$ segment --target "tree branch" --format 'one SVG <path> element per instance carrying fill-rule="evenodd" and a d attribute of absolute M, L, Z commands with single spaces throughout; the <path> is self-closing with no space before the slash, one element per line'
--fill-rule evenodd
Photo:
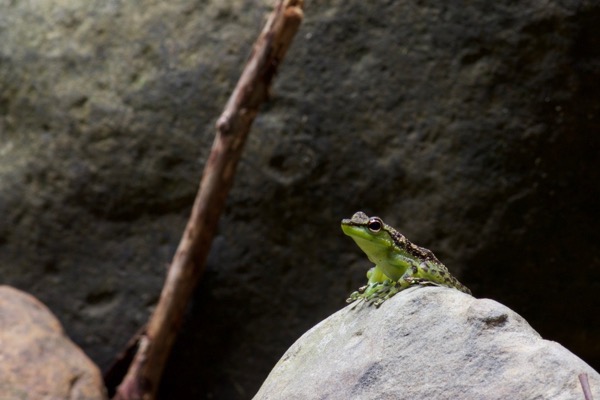
<path fill-rule="evenodd" d="M 220 215 L 222 211 L 251 125 L 261 104 L 266 100 L 271 82 L 303 18 L 303 0 L 279 0 L 255 44 L 252 52 L 237 85 L 216 125 L 217 131 L 190 217 L 171 265 L 157 306 L 151 317 L 146 331 L 139 339 L 137 352 L 123 381 L 117 390 L 114 400 L 155 399 L 163 369 L 182 321 L 187 304 L 202 273 Z"/>
<path fill-rule="evenodd" d="M 584 395 L 585 400 L 593 400 L 592 394 L 591 391 L 589 384 L 588 376 L 586 373 L 582 373 L 578 375 L 580 383 L 581 384 Z"/>

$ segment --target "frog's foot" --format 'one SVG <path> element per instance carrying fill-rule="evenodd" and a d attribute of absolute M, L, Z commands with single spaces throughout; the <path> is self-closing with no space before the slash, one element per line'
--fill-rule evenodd
<path fill-rule="evenodd" d="M 374 305 L 378 307 L 386 300 L 390 298 L 401 290 L 403 289 L 398 283 L 390 280 L 386 280 L 383 282 L 374 282 L 360 288 L 351 294 L 347 301 L 349 303 L 359 300 L 365 301 L 366 303 Z"/>
<path fill-rule="evenodd" d="M 364 297 L 363 295 L 368 285 L 367 285 L 360 287 L 358 290 L 350 294 L 349 298 L 345 299 L 347 303 L 351 303 L 358 300 L 364 299 Z"/>
<path fill-rule="evenodd" d="M 360 288 L 357 291 L 353 292 L 347 300 L 347 303 L 351 303 L 357 301 L 363 301 L 370 305 L 378 307 L 384 302 L 399 292 L 413 285 L 428 286 L 444 286 L 435 282 L 422 278 L 408 276 L 400 279 L 399 281 L 395 282 L 388 279 L 383 282 L 374 282 Z"/>
<path fill-rule="evenodd" d="M 407 277 L 403 279 L 410 285 L 432 286 L 439 286 L 437 287 L 445 286 L 438 283 L 428 280 L 424 278 Z"/>

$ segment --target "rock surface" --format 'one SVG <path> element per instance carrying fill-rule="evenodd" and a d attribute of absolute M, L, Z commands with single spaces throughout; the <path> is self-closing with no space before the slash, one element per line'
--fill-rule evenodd
<path fill-rule="evenodd" d="M 7 286 L 0 286 L 0 399 L 5 400 L 102 400 L 106 399 L 103 381 L 99 369 L 65 334 L 59 322 L 44 305 L 28 294 Z"/>
<path fill-rule="evenodd" d="M 318 324 L 299 339 L 283 356 L 262 386 L 254 400 L 349 399 L 398 399 L 424 400 L 459 399 L 463 400 L 520 399 L 559 400 L 584 399 L 578 375 L 587 372 L 594 397 L 600 396 L 600 375 L 584 362 L 557 343 L 542 339 L 523 318 L 503 305 L 488 299 L 477 299 L 452 289 L 440 288 L 411 288 L 387 301 L 378 309 L 360 304 L 355 308 L 350 305 Z"/>
<path fill-rule="evenodd" d="M 600 309 L 600 259 L 597 252 L 600 194 L 600 1 L 587 0 L 516 1 L 512 0 L 423 1 L 306 0 L 306 17 L 277 77 L 270 100 L 253 127 L 205 274 L 166 372 L 162 392 L 163 399 L 209 398 L 246 399 L 256 392 L 275 363 L 300 334 L 342 306 L 347 295 L 364 283 L 368 261 L 339 228 L 340 220 L 359 210 L 380 216 L 417 244 L 429 248 L 479 297 L 494 298 L 520 313 L 542 336 L 556 340 L 600 370 L 600 319 L 589 312 Z M 59 1 L 0 1 L 0 272 L 3 282 L 34 294 L 56 314 L 71 337 L 103 369 L 146 320 L 157 301 L 165 273 L 187 219 L 218 116 L 274 0 L 63 0 Z"/>

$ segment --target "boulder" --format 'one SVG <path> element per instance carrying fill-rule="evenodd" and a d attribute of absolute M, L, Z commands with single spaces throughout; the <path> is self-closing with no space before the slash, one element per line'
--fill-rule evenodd
<path fill-rule="evenodd" d="M 104 400 L 106 396 L 100 371 L 76 345 L 66 336 L 59 322 L 43 304 L 30 295 L 8 286 L 0 286 L 0 391 L 2 400 Z"/>
<path fill-rule="evenodd" d="M 558 343 L 542 339 L 521 316 L 496 301 L 475 298 L 453 289 L 428 287 L 409 289 L 390 299 L 378 308 L 361 303 L 348 306 L 321 322 L 306 333 L 287 351 L 272 371 L 254 399 L 258 400 L 279 399 L 429 399 L 585 399 L 577 375 L 587 372 L 593 395 L 600 398 L 600 375 L 589 366 Z"/>

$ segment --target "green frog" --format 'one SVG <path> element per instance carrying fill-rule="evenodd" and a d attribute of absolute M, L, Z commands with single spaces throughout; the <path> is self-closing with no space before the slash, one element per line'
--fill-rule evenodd
<path fill-rule="evenodd" d="M 472 294 L 470 290 L 456 279 L 431 251 L 411 243 L 407 238 L 392 227 L 386 224 L 377 216 L 368 217 L 365 213 L 358 211 L 349 219 L 343 219 L 341 225 L 343 232 L 354 240 L 375 266 L 367 272 L 368 283 L 352 294 L 346 301 L 350 303 L 359 299 L 378 306 L 397 293 L 412 285 L 428 285 L 448 287 L 457 289 L 468 294 Z"/>

